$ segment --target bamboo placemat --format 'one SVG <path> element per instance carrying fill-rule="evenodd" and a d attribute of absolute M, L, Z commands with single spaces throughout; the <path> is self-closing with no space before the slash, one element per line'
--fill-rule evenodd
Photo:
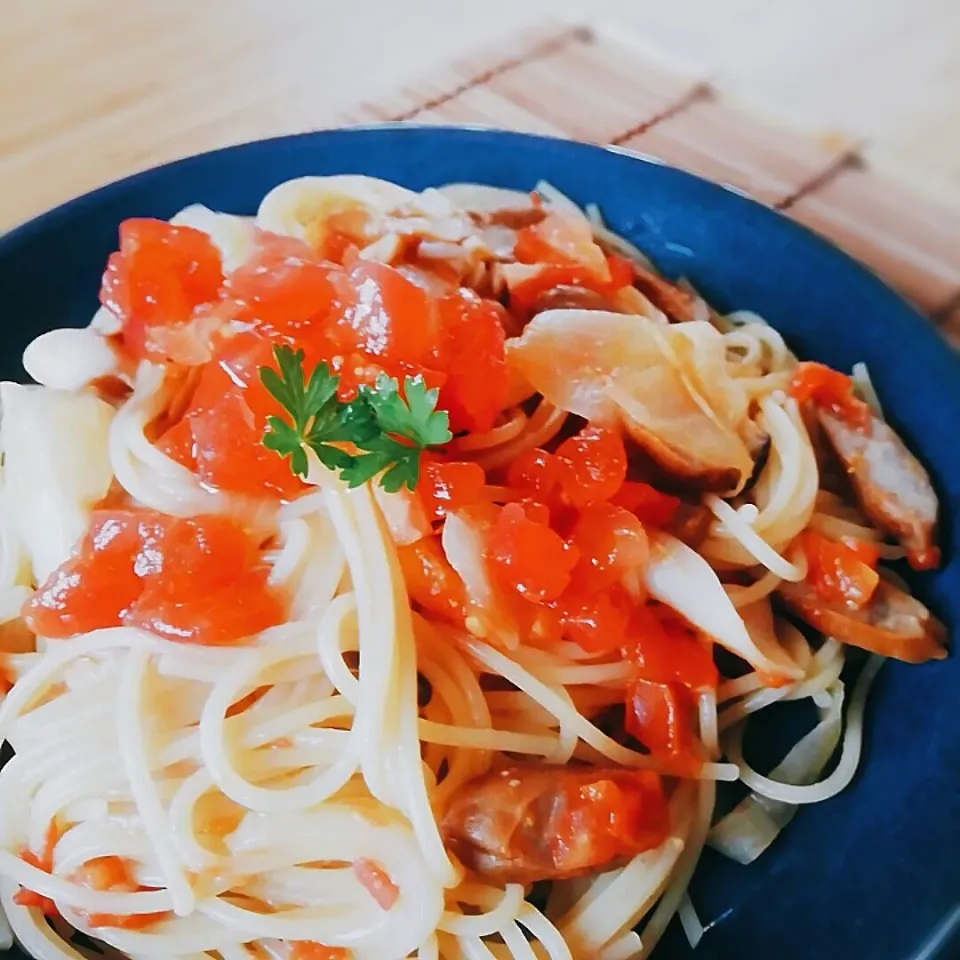
<path fill-rule="evenodd" d="M 738 189 L 821 233 L 878 273 L 927 314 L 951 341 L 960 345 L 960 208 L 942 203 L 871 167 L 862 152 L 864 147 L 837 136 L 810 136 L 754 114 L 732 102 L 700 72 L 669 65 L 653 53 L 601 31 L 575 26 L 549 26 L 521 33 L 493 50 L 454 62 L 439 73 L 415 81 L 377 102 L 365 102 L 337 118 L 339 122 L 404 121 L 444 124 L 478 124 L 619 145 Z"/>

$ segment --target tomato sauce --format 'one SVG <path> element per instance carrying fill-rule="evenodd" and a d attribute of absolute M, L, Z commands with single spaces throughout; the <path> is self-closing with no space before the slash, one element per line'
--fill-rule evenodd
<path fill-rule="evenodd" d="M 40 636 L 64 638 L 102 628 L 123 625 L 144 628 L 176 642 L 216 645 L 229 645 L 286 620 L 286 599 L 268 583 L 268 567 L 260 560 L 257 542 L 235 521 L 218 515 L 176 519 L 148 510 L 95 511 L 90 531 L 73 556 L 56 569 L 25 604 L 22 612 L 28 627 Z"/>

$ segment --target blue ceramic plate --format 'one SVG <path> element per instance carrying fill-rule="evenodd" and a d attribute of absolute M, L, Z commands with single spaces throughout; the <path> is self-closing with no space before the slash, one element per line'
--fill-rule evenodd
<path fill-rule="evenodd" d="M 29 340 L 49 327 L 86 324 L 95 308 L 102 265 L 115 244 L 117 223 L 129 215 L 167 218 L 192 201 L 235 213 L 253 213 L 265 193 L 282 180 L 308 174 L 365 173 L 418 189 L 455 180 L 526 189 L 545 178 L 580 203 L 596 202 L 612 228 L 642 247 L 668 275 L 686 275 L 718 308 L 755 310 L 780 330 L 798 354 L 844 369 L 865 360 L 889 418 L 918 452 L 933 474 L 944 511 L 945 567 L 936 575 L 917 579 L 915 589 L 950 625 L 960 625 L 960 453 L 960 357 L 945 348 L 929 325 L 883 284 L 835 248 L 784 218 L 741 196 L 679 171 L 610 150 L 544 138 L 480 130 L 392 126 L 311 134 L 228 148 L 151 170 L 79 198 L 0 238 L 0 307 L 3 319 L 2 377 L 22 378 L 19 355 Z M 960 925 L 960 657 L 919 667 L 887 665 L 871 698 L 862 768 L 852 788 L 833 800 L 801 812 L 766 856 L 745 868 L 707 853 L 692 888 L 692 898 L 709 930 L 696 956 L 719 960 L 861 958 L 875 960 L 960 956 L 960 936 L 951 940 L 950 929 Z M 689 952 L 675 930 L 655 956 L 684 957 Z"/>

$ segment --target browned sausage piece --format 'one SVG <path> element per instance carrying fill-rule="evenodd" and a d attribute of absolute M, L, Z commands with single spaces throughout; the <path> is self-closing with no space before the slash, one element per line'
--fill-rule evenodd
<path fill-rule="evenodd" d="M 866 607 L 858 609 L 839 604 L 827 604 L 808 583 L 783 583 L 778 588 L 778 593 L 789 608 L 805 622 L 827 636 L 881 655 L 913 663 L 922 663 L 932 659 L 943 659 L 947 655 L 943 645 L 946 639 L 946 629 L 922 603 L 882 578 Z"/>
<path fill-rule="evenodd" d="M 713 513 L 704 505 L 681 502 L 670 526 L 670 531 L 675 537 L 694 549 L 698 548 L 708 537 L 714 518 Z"/>
<path fill-rule="evenodd" d="M 841 419 L 828 410 L 819 409 L 818 417 L 834 451 L 846 469 L 865 514 L 876 525 L 896 537 L 906 551 L 911 566 L 919 570 L 935 568 L 941 556 L 936 544 L 938 501 L 927 472 L 906 447 L 895 431 L 879 418 L 872 415 L 868 429 L 862 429 Z"/>
<path fill-rule="evenodd" d="M 527 883 L 575 877 L 659 846 L 669 833 L 669 815 L 659 776 L 653 772 L 610 768 L 543 766 L 515 766 L 491 772 L 465 784 L 454 796 L 441 824 L 446 847 L 470 870 L 499 882 Z"/>
<path fill-rule="evenodd" d="M 546 216 L 547 212 L 543 206 L 532 205 L 528 207 L 505 208 L 489 213 L 486 217 L 486 222 L 492 225 L 502 226 L 517 230 L 540 223 Z"/>
<path fill-rule="evenodd" d="M 572 285 L 561 284 L 546 290 L 539 294 L 533 304 L 532 314 L 536 315 L 547 310 L 558 309 L 579 309 L 613 311 L 613 305 L 602 295 L 586 288 Z"/>
<path fill-rule="evenodd" d="M 634 285 L 660 310 L 673 322 L 685 322 L 704 318 L 698 313 L 697 306 L 700 301 L 696 295 L 679 287 L 639 265 L 634 264 Z"/>

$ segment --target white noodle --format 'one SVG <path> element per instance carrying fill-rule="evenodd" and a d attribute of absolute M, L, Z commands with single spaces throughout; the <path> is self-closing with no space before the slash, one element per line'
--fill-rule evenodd
<path fill-rule="evenodd" d="M 38 960 L 88 960 L 93 954 L 68 942 L 76 931 L 133 960 L 289 960 L 295 940 L 343 947 L 354 960 L 627 960 L 648 957 L 677 913 L 693 947 L 705 933 L 686 891 L 711 826 L 717 780 L 742 780 L 752 793 L 710 832 L 711 843 L 745 863 L 760 855 L 800 805 L 829 798 L 850 784 L 860 756 L 865 698 L 882 660 L 867 661 L 843 718 L 843 646 L 829 637 L 815 652 L 798 629 L 773 617 L 772 596 L 781 584 L 807 575 L 793 540 L 806 528 L 874 544 L 884 560 L 903 556 L 855 508 L 820 488 L 815 455 L 797 404 L 785 394 L 796 361 L 778 332 L 750 313 L 718 316 L 683 282 L 717 346 L 731 426 L 769 434 L 768 460 L 753 484 L 737 499 L 704 498 L 716 521 L 697 550 L 663 531 L 650 530 L 651 560 L 633 575 L 637 588 L 752 664 L 753 672 L 698 692 L 698 755 L 708 760 L 694 776 L 686 763 L 624 747 L 601 729 L 606 709 L 620 706 L 637 670 L 631 659 L 523 635 L 521 616 L 502 612 L 491 580 L 483 597 L 489 608 L 470 617 L 496 644 L 411 608 L 397 550 L 383 513 L 383 490 L 348 489 L 310 453 L 309 491 L 287 503 L 214 492 L 151 440 L 162 425 L 178 422 L 196 387 L 199 369 L 132 361 L 113 345 L 123 325 L 103 308 L 87 330 L 46 333 L 27 350 L 27 366 L 50 385 L 96 400 L 90 381 L 107 374 L 134 388 L 131 396 L 108 404 L 101 456 L 93 456 L 80 437 L 47 437 L 104 474 L 93 503 L 105 493 L 111 473 L 128 505 L 177 517 L 225 513 L 255 532 L 271 588 L 288 600 L 287 621 L 223 648 L 175 642 L 123 625 L 60 639 L 21 640 L 20 611 L 35 586 L 89 525 L 88 509 L 53 564 L 38 564 L 21 519 L 42 530 L 44 518 L 18 516 L 8 459 L 0 467 L 0 665 L 15 685 L 0 701 L 0 738 L 16 750 L 0 775 L 0 952 L 16 941 Z M 663 842 L 605 871 L 553 884 L 545 915 L 526 900 L 524 886 L 467 873 L 444 845 L 444 817 L 471 781 L 518 759 L 541 764 L 586 764 L 654 770 L 665 776 L 671 827 Z M 347 175 L 289 180 L 265 196 L 256 221 L 191 206 L 173 219 L 210 235 L 229 271 L 248 260 L 258 241 L 254 224 L 323 248 L 330 216 L 355 217 L 361 258 L 396 262 L 412 249 L 456 267 L 461 282 L 496 287 L 513 268 L 514 228 L 478 227 L 470 215 L 531 208 L 530 196 L 468 184 L 418 194 L 374 178 Z M 532 414 L 510 405 L 491 430 L 453 439 L 446 451 L 500 472 L 522 453 L 555 440 L 569 416 L 544 398 Z M 746 718 L 774 703 L 807 698 L 819 707 L 820 720 L 766 777 L 742 758 Z M 642 251 L 607 228 L 596 205 L 583 211 L 549 183 L 536 186 L 547 209 L 586 220 L 600 244 L 652 271 Z M 93 890 L 77 872 L 97 858 L 119 858 L 132 884 Z M 667 318 L 635 287 L 626 287 L 611 308 L 666 324 Z M 14 899 L 21 887 L 53 900 L 62 916 L 51 922 Z M 865 366 L 854 367 L 856 389 L 880 413 Z M 93 914 L 147 918 L 144 928 L 100 923 Z M 484 494 L 494 504 L 515 496 L 495 475 Z M 466 570 L 452 534 L 441 541 L 458 576 Z M 473 573 L 486 578 L 484 543 L 477 539 Z M 693 391 L 704 414 L 714 416 L 705 384 Z M 843 742 L 836 770 L 816 784 L 837 746 Z M 418 282 L 434 283 L 428 267 L 416 267 Z M 694 324 L 682 342 L 700 350 Z"/>
<path fill-rule="evenodd" d="M 830 798 L 845 789 L 854 777 L 859 762 L 863 733 L 863 715 L 869 690 L 883 662 L 883 658 L 874 656 L 869 659 L 856 683 L 847 713 L 846 725 L 840 759 L 834 771 L 824 781 L 808 786 L 796 786 L 776 781 L 758 774 L 743 759 L 741 741 L 743 732 L 736 727 L 730 738 L 724 743 L 727 756 L 740 769 L 740 777 L 747 786 L 764 797 L 792 804 L 803 804 L 819 802 Z"/>
<path fill-rule="evenodd" d="M 678 910 L 678 915 L 684 931 L 691 947 L 695 949 L 701 941 L 705 931 L 693 905 L 690 900 L 689 895 L 685 893 Z"/>
<path fill-rule="evenodd" d="M 726 529 L 757 561 L 765 566 L 769 571 L 782 580 L 797 582 L 804 578 L 805 572 L 801 567 L 786 560 L 756 533 L 749 521 L 727 503 L 714 495 L 710 494 L 705 497 L 704 501 L 718 519 L 724 524 Z"/>

